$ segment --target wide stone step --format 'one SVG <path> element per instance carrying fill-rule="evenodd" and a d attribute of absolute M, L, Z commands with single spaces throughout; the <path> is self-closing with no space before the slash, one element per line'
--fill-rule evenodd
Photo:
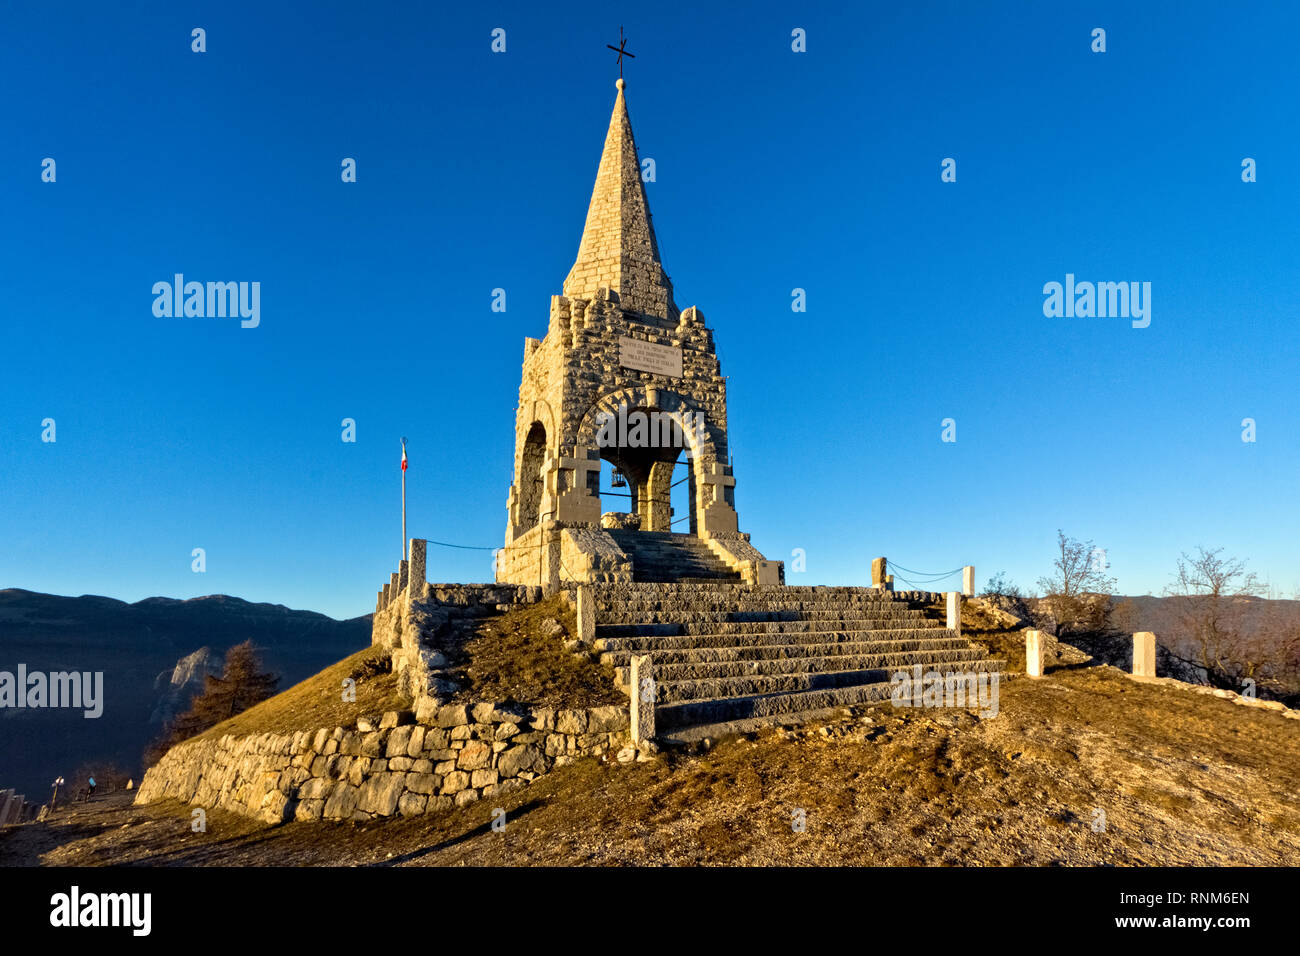
<path fill-rule="evenodd" d="M 734 632 L 679 635 L 648 635 L 599 637 L 592 643 L 596 651 L 631 651 L 642 653 L 693 648 L 751 646 L 806 643 L 810 644 L 849 641 L 922 640 L 957 637 L 956 633 L 948 628 L 932 628 L 863 629 L 818 631 L 757 632 L 740 635 Z"/>
<path fill-rule="evenodd" d="M 879 682 L 888 682 L 901 667 L 919 663 L 925 668 L 926 661 L 910 661 L 906 665 L 764 675 L 765 674 L 711 678 L 697 678 L 674 680 L 656 680 L 657 703 L 668 704 L 703 699 L 750 696 L 805 691 Z M 933 661 L 936 666 L 951 663 L 951 669 L 966 672 L 981 672 L 989 667 L 988 660 Z"/>
<path fill-rule="evenodd" d="M 921 627 L 941 625 L 942 621 L 936 617 L 912 616 L 881 614 L 854 614 L 805 616 L 770 612 L 756 612 L 751 614 L 729 615 L 720 613 L 690 614 L 651 614 L 635 620 L 617 621 L 603 621 L 597 616 L 597 634 L 613 636 L 628 633 L 687 633 L 715 627 L 721 631 L 757 631 L 784 628 L 798 630 L 803 629 L 869 627 Z"/>
<path fill-rule="evenodd" d="M 654 651 L 655 667 L 676 664 L 813 658 L 842 655 L 886 654 L 957 649 L 969 649 L 971 645 L 960 638 L 948 637 L 935 639 L 913 640 L 845 641 L 798 644 L 769 644 L 709 647 L 690 646 L 683 649 Z M 628 666 L 634 651 L 630 650 L 603 651 L 599 656 L 601 663 L 615 668 Z"/>
<path fill-rule="evenodd" d="M 675 730 L 696 725 L 720 724 L 735 721 L 817 711 L 837 707 L 888 700 L 894 687 L 887 677 L 871 681 L 868 671 L 865 682 L 826 686 L 800 690 L 687 700 L 667 703 L 656 707 L 656 730 L 662 737 L 671 739 Z M 980 673 L 1001 673 L 1005 667 L 1005 661 L 992 660 L 963 665 L 962 670 Z"/>
<path fill-rule="evenodd" d="M 867 611 L 913 610 L 907 603 L 864 598 L 794 597 L 762 594 L 733 596 L 706 592 L 699 594 L 676 594 L 668 596 L 637 595 L 625 598 L 602 598 L 598 592 L 595 596 L 595 606 L 600 614 L 636 614 L 648 612 L 683 610 L 701 611 L 806 610 L 849 608 Z"/>
<path fill-rule="evenodd" d="M 729 615 L 738 620 L 741 615 L 773 614 L 788 617 L 803 615 L 811 617 L 834 617 L 838 615 L 865 615 L 878 614 L 882 617 L 920 618 L 927 614 L 925 609 L 883 601 L 797 601 L 791 600 L 729 601 L 724 598 L 681 598 L 671 601 L 650 601 L 596 602 L 595 613 L 601 622 L 612 623 L 644 619 L 651 616 L 718 614 Z"/>
<path fill-rule="evenodd" d="M 648 636 L 686 636 L 700 634 L 793 634 L 823 632 L 844 634 L 861 631 L 944 630 L 944 621 L 924 619 L 888 619 L 864 618 L 856 619 L 811 621 L 803 620 L 767 621 L 715 621 L 615 624 L 597 625 L 595 633 L 597 638 Z"/>
<path fill-rule="evenodd" d="M 897 670 L 918 665 L 930 669 L 943 665 L 956 665 L 984 659 L 984 651 L 968 647 L 956 647 L 940 650 L 858 655 L 827 656 L 812 658 L 788 658 L 742 661 L 661 664 L 656 660 L 654 668 L 655 679 L 662 684 L 722 680 L 726 679 L 810 675 L 829 672 L 888 670 L 892 676 Z M 620 666 L 615 668 L 617 684 L 626 691 L 631 667 Z"/>

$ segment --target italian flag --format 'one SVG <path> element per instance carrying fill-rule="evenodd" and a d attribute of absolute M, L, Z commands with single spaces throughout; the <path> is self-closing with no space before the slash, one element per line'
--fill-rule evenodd
<path fill-rule="evenodd" d="M 408 461 L 405 446 L 403 446 L 402 453 L 401 466 L 401 470 L 404 472 L 407 468 Z"/>

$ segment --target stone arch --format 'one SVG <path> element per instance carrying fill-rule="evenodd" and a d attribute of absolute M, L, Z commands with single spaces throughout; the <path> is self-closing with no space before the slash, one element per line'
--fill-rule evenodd
<path fill-rule="evenodd" d="M 693 401 L 672 390 L 637 386 L 625 386 L 608 391 L 593 403 L 580 422 L 576 437 L 576 446 L 618 465 L 627 477 L 632 498 L 630 510 L 640 515 L 643 530 L 674 531 L 670 500 L 671 479 L 675 465 L 683 452 L 686 456 L 690 483 L 690 532 L 695 533 L 697 504 L 693 489 L 701 486 L 703 477 L 717 460 L 719 443 L 725 445 L 725 436 Z M 602 418 L 606 414 L 617 416 L 622 405 L 630 411 L 664 412 L 678 423 L 682 440 L 681 452 L 646 448 L 638 452 L 621 449 L 611 452 L 600 447 L 599 436 Z M 698 413 L 704 426 L 698 435 L 694 426 Z"/>
<path fill-rule="evenodd" d="M 599 416 L 605 412 L 617 414 L 619 406 L 626 405 L 628 409 L 649 408 L 675 415 L 692 415 L 704 412 L 694 402 L 671 390 L 635 386 L 617 388 L 606 393 L 594 402 L 583 417 L 577 432 L 577 445 L 598 450 L 596 438 L 599 428 Z M 705 416 L 703 442 L 697 448 L 694 434 L 687 428 L 688 451 L 695 461 L 710 462 L 718 460 L 717 445 L 725 443 L 725 436 L 720 433 L 717 423 L 711 421 Z"/>
<path fill-rule="evenodd" d="M 541 421 L 534 421 L 530 426 L 521 444 L 516 484 L 518 499 L 516 522 L 521 533 L 536 525 L 540 519 L 544 490 L 544 472 L 548 451 L 548 434 Z"/>

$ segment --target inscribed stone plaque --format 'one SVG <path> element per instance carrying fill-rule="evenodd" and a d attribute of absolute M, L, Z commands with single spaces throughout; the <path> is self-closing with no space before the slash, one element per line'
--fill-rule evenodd
<path fill-rule="evenodd" d="M 682 348 L 655 344 L 623 336 L 619 340 L 620 364 L 624 367 L 672 377 L 682 377 Z"/>

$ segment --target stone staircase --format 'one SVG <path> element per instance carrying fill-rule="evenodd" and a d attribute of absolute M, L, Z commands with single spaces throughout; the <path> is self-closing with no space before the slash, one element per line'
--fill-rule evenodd
<path fill-rule="evenodd" d="M 928 671 L 1001 672 L 1006 662 L 988 659 L 984 652 L 893 594 L 868 588 L 836 587 L 748 586 L 715 581 L 707 583 L 639 583 L 595 587 L 596 619 L 594 650 L 614 668 L 620 685 L 626 693 L 632 655 L 650 654 L 657 688 L 655 715 L 657 737 L 666 742 L 696 740 L 785 720 L 809 719 L 830 708 L 890 698 L 892 674 L 918 664 Z"/>
<path fill-rule="evenodd" d="M 611 529 L 607 531 L 615 542 L 632 560 L 634 582 L 656 583 L 669 582 L 739 582 L 741 577 L 716 556 L 697 535 L 621 529 Z"/>

